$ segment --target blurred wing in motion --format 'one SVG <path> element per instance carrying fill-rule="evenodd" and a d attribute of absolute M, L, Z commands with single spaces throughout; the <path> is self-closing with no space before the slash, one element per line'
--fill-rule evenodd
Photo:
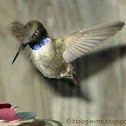
<path fill-rule="evenodd" d="M 19 22 L 13 22 L 9 25 L 9 29 L 13 37 L 14 36 L 22 45 L 23 41 L 22 38 L 22 33 L 24 26 L 24 25 Z M 28 58 L 30 58 L 30 48 L 28 44 L 24 49 L 24 51 Z"/>
<path fill-rule="evenodd" d="M 72 34 L 65 36 L 64 37 L 66 49 L 63 54 L 63 57 L 66 63 L 72 62 L 72 61 L 81 56 L 84 55 L 90 51 L 90 50 L 101 42 L 105 40 L 111 36 L 115 35 L 117 31 L 121 30 L 125 24 L 126 23 L 124 23 L 120 21 L 118 22 L 116 22 L 108 24 L 104 24 L 96 26 L 90 29 L 84 30 L 77 32 L 76 32 L 73 34 Z"/>
<path fill-rule="evenodd" d="M 18 22 L 14 22 L 9 25 L 9 29 L 11 32 L 12 36 L 13 36 L 19 41 L 22 43 L 22 33 L 24 26 L 24 25 Z"/>

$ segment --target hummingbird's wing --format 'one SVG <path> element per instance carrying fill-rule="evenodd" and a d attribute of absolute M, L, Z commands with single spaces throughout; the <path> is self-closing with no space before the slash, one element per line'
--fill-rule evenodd
<path fill-rule="evenodd" d="M 120 21 L 118 22 L 116 22 L 108 24 L 104 24 L 96 26 L 90 29 L 79 31 L 69 35 L 67 35 L 63 37 L 64 39 L 65 44 L 66 48 L 66 49 L 63 54 L 63 57 L 66 63 L 72 62 L 72 61 L 81 56 L 84 55 L 90 51 L 88 50 L 90 50 L 101 42 L 105 40 L 111 36 L 113 36 L 118 31 L 122 29 L 124 24 L 126 24 Z"/>
<path fill-rule="evenodd" d="M 12 36 L 14 36 L 18 41 L 22 43 L 22 33 L 24 26 L 24 25 L 19 22 L 14 22 L 9 25 L 9 29 L 11 32 Z"/>
<path fill-rule="evenodd" d="M 9 24 L 9 29 L 13 37 L 14 36 L 22 45 L 23 42 L 22 37 L 22 33 L 24 26 L 22 23 L 15 21 L 17 22 L 11 22 L 13 23 Z M 28 44 L 24 49 L 24 51 L 28 58 L 30 58 L 30 48 Z"/>

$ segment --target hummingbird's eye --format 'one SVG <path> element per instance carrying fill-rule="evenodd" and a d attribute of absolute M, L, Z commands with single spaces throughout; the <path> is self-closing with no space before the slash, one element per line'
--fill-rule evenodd
<path fill-rule="evenodd" d="M 38 30 L 35 30 L 35 35 L 38 35 Z"/>
<path fill-rule="evenodd" d="M 35 30 L 35 31 L 32 36 L 32 38 L 35 38 L 38 34 L 38 30 Z"/>
<path fill-rule="evenodd" d="M 33 33 L 32 38 L 35 38 L 37 35 L 37 33 Z"/>
<path fill-rule="evenodd" d="M 35 33 L 38 33 L 38 30 L 35 30 Z"/>

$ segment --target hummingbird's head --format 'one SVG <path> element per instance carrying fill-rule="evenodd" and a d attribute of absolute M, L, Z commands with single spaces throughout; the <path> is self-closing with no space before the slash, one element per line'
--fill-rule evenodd
<path fill-rule="evenodd" d="M 29 45 L 31 41 L 40 41 L 45 38 L 48 37 L 48 34 L 44 27 L 39 21 L 34 20 L 29 22 L 24 26 L 24 28 L 22 34 L 24 44 L 25 43 L 29 42 Z"/>
<path fill-rule="evenodd" d="M 23 49 L 27 46 L 25 45 L 29 45 L 32 49 L 38 49 L 42 46 L 48 42 L 46 41 L 50 41 L 49 40 L 48 34 L 44 27 L 39 21 L 34 20 L 29 22 L 24 26 L 22 34 L 22 38 L 23 42 L 16 55 L 12 63 L 12 65 L 21 51 Z"/>

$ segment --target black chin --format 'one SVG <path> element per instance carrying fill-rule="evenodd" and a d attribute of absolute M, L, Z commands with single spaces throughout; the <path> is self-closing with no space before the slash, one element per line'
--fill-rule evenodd
<path fill-rule="evenodd" d="M 37 40 L 31 40 L 30 42 L 29 40 L 29 45 L 32 49 L 33 46 L 38 44 L 39 43 L 41 42 Z"/>
<path fill-rule="evenodd" d="M 39 35 L 31 39 L 28 43 L 31 48 L 36 45 L 40 43 L 43 39 L 47 38 L 48 36 L 47 32 L 42 33 L 41 31 L 39 34 Z"/>

